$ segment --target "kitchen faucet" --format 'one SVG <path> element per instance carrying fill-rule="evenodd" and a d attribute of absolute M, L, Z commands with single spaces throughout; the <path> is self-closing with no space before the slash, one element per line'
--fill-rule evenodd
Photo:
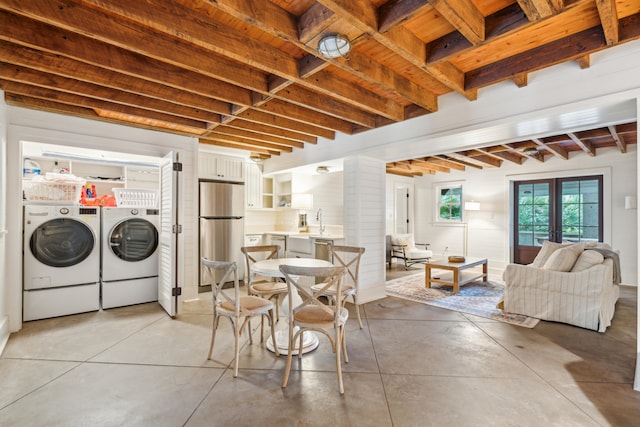
<path fill-rule="evenodd" d="M 320 222 L 319 223 L 320 227 L 319 228 L 320 235 L 324 234 L 325 228 L 323 224 L 323 219 L 322 210 L 321 208 L 317 210 L 316 220 Z"/>

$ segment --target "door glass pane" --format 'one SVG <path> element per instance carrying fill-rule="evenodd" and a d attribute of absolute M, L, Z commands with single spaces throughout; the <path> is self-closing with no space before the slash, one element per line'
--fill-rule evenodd
<path fill-rule="evenodd" d="M 561 229 L 562 235 L 560 240 L 577 242 L 582 241 L 599 241 L 600 204 L 599 179 L 578 179 L 561 182 Z"/>
<path fill-rule="evenodd" d="M 526 246 L 541 246 L 543 241 L 548 239 L 550 223 L 549 211 L 550 192 L 548 183 L 537 183 L 533 184 L 523 184 L 518 186 L 518 244 Z"/>

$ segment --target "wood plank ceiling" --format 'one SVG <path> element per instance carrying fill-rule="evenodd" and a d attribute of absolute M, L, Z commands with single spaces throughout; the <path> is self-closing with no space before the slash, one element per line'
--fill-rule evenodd
<path fill-rule="evenodd" d="M 255 156 L 267 158 L 315 144 L 319 138 L 334 139 L 335 133 L 354 134 L 438 111 L 438 97 L 453 91 L 473 102 L 478 96 L 478 89 L 511 79 L 518 87 L 527 86 L 527 74 L 562 62 L 575 61 L 583 68 L 589 67 L 591 53 L 640 38 L 640 0 L 150 0 L 0 0 L 0 82 L 7 104 L 199 137 L 201 143 L 250 151 Z M 636 123 L 535 140 L 517 141 L 505 145 L 390 163 L 387 172 L 409 175 L 441 172 L 468 167 L 497 167 L 505 160 L 520 163 L 527 159 L 543 161 L 546 155 L 567 158 L 570 152 L 578 150 L 594 156 L 598 148 L 616 146 L 622 152 L 637 139 Z M 347 58 L 325 59 L 317 51 L 319 39 L 330 32 L 346 35 L 353 46 Z"/>

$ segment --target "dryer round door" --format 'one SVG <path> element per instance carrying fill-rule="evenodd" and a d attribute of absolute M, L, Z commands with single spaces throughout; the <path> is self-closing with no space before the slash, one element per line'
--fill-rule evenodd
<path fill-rule="evenodd" d="M 77 265 L 86 259 L 91 253 L 96 245 L 96 239 L 94 234 L 90 228 L 85 224 L 79 221 L 68 218 L 57 218 L 45 222 L 35 229 L 30 238 L 30 250 L 33 256 L 40 262 L 48 266 L 55 267 L 69 267 Z"/>
<path fill-rule="evenodd" d="M 109 237 L 109 246 L 111 250 L 119 259 L 130 262 L 137 262 L 142 261 L 148 258 L 155 252 L 159 242 L 157 229 L 152 223 L 146 220 L 138 218 L 131 218 L 123 221 L 114 226 Z"/>

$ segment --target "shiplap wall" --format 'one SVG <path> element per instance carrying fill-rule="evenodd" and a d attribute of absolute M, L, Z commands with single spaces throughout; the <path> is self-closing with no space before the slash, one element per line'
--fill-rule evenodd
<path fill-rule="evenodd" d="M 332 172 L 333 173 L 323 174 L 307 175 L 296 173 L 292 173 L 292 191 L 295 193 L 309 193 L 313 195 L 313 210 L 307 212 L 308 216 L 308 222 L 310 226 L 319 226 L 319 222 L 316 218 L 318 209 L 322 209 L 323 221 L 323 225 L 342 225 L 344 220 L 343 217 L 343 184 L 344 176 L 342 171 Z"/>
<path fill-rule="evenodd" d="M 354 156 L 344 159 L 344 232 L 346 245 L 365 247 L 365 252 L 361 261 L 359 276 L 359 298 L 361 302 L 368 302 L 385 297 L 385 244 L 384 240 L 385 232 L 385 190 L 386 182 L 385 163 L 379 160 L 360 156 Z"/>

